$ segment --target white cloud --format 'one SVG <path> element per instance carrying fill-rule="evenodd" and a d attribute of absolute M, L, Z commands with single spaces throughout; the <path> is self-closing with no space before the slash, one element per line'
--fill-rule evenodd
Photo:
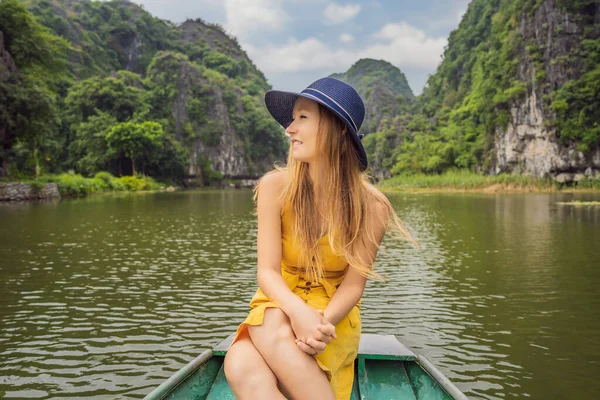
<path fill-rule="evenodd" d="M 225 26 L 228 31 L 237 37 L 242 39 L 257 31 L 278 31 L 291 19 L 283 9 L 281 0 L 225 0 L 226 22 Z"/>
<path fill-rule="evenodd" d="M 347 43 L 352 42 L 354 41 L 354 37 L 352 35 L 345 33 L 344 33 L 340 35 L 340 40 L 343 42 Z"/>
<path fill-rule="evenodd" d="M 402 67 L 414 67 L 435 69 L 441 60 L 444 47 L 447 43 L 447 39 L 442 37 L 435 38 L 427 36 L 424 31 L 416 28 L 404 22 L 385 25 L 381 30 L 374 35 L 375 38 L 382 39 L 385 43 L 378 43 L 365 49 L 362 53 L 362 57 L 383 58 L 396 65 Z"/>
<path fill-rule="evenodd" d="M 355 62 L 361 58 L 383 59 L 401 68 L 421 68 L 434 71 L 440 62 L 444 47 L 448 41 L 444 38 L 428 38 L 424 31 L 418 29 L 406 23 L 402 22 L 395 24 L 389 24 L 373 35 L 376 42 L 363 48 L 356 49 L 338 48 L 331 46 L 316 38 L 312 37 L 303 40 L 291 39 L 285 44 L 280 46 L 273 46 L 257 47 L 244 43 L 244 47 L 260 69 L 268 75 L 273 74 L 325 70 L 332 72 L 341 72 L 347 69 Z"/>
<path fill-rule="evenodd" d="M 296 72 L 325 69 L 338 69 L 343 65 L 349 65 L 356 60 L 355 55 L 352 51 L 338 49 L 334 50 L 317 38 L 312 37 L 301 41 L 294 39 L 290 39 L 284 46 L 269 46 L 258 48 L 248 44 L 243 45 L 249 55 L 263 72 L 267 74 L 273 73 L 292 72 Z"/>
<path fill-rule="evenodd" d="M 330 3 L 324 11 L 325 22 L 328 24 L 340 24 L 345 22 L 355 17 L 361 10 L 361 6 L 357 4 L 353 4 L 341 5 L 334 3 Z"/>

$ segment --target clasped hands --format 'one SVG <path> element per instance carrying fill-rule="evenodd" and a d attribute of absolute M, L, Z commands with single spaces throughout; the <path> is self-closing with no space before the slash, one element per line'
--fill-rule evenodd
<path fill-rule="evenodd" d="M 293 318 L 291 318 L 291 326 L 296 336 L 296 343 L 300 349 L 310 355 L 320 354 L 324 352 L 327 344 L 331 343 L 332 340 L 337 337 L 335 330 L 335 326 L 325 318 L 323 310 L 315 310 L 307 306 L 307 308 L 303 310 Z"/>

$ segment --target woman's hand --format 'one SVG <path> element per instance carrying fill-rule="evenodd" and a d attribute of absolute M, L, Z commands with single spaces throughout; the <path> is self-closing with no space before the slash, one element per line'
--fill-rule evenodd
<path fill-rule="evenodd" d="M 300 339 L 298 335 L 297 336 L 296 343 L 298 347 L 310 355 L 320 354 L 324 352 L 326 345 L 330 343 L 333 338 L 337 338 L 335 331 L 335 326 L 325 319 L 323 310 L 318 310 L 317 312 L 320 317 L 320 323 L 316 326 L 317 330 L 320 334 L 315 337 L 310 337 L 305 340 Z"/>

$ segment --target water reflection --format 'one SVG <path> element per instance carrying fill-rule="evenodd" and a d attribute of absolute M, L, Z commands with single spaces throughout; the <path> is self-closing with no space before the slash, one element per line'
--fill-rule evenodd
<path fill-rule="evenodd" d="M 245 316 L 256 284 L 256 225 L 250 191 L 198 191 L 94 198 L 37 205 L 0 205 L 0 377 L 0 395 L 6 398 L 140 398 L 207 347 L 213 346 L 230 333 Z M 419 250 L 386 238 L 375 267 L 390 280 L 368 283 L 362 309 L 364 332 L 396 334 L 413 349 L 423 353 L 466 393 L 475 398 L 589 398 L 600 389 L 596 379 L 600 354 L 599 306 L 598 233 L 600 209 L 557 206 L 556 201 L 570 201 L 573 195 L 528 195 L 424 194 L 389 196 L 423 248 Z M 594 195 L 576 195 L 579 200 L 591 199 Z"/>

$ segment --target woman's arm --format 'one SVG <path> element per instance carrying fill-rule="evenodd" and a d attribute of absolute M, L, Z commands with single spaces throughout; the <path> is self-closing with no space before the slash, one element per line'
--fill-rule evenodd
<path fill-rule="evenodd" d="M 285 177 L 285 172 L 279 172 L 266 175 L 259 181 L 257 204 L 258 223 L 257 254 L 258 258 L 257 279 L 260 288 L 269 299 L 278 303 L 281 309 L 289 316 L 293 314 L 295 309 L 306 306 L 302 299 L 294 294 L 288 287 L 281 274 L 282 243 L 281 238 L 281 213 L 282 205 L 280 197 Z"/>
<path fill-rule="evenodd" d="M 330 302 L 324 311 L 324 316 L 331 324 L 335 325 L 345 317 L 361 298 L 366 284 L 367 279 L 363 276 L 355 269 L 350 267 L 347 273 Z M 369 209 L 371 216 L 370 221 L 373 221 L 374 227 L 374 234 L 378 246 L 381 242 L 386 230 L 388 218 L 387 209 L 384 204 L 377 202 L 372 202 L 373 206 Z M 372 265 L 376 257 L 379 248 L 374 244 L 369 242 L 362 257 Z"/>
<path fill-rule="evenodd" d="M 284 173 L 273 173 L 262 178 L 259 184 L 257 202 L 258 224 L 258 268 L 257 277 L 259 285 L 264 294 L 272 301 L 276 302 L 284 313 L 289 317 L 291 327 L 298 339 L 311 345 L 316 353 L 324 352 L 325 345 L 331 341 L 331 331 L 335 331 L 334 327 L 326 322 L 324 317 L 308 305 L 298 296 L 291 291 L 281 274 L 282 243 L 281 238 L 281 211 L 282 205 L 279 199 L 285 177 Z M 322 325 L 320 330 L 318 324 Z"/>

